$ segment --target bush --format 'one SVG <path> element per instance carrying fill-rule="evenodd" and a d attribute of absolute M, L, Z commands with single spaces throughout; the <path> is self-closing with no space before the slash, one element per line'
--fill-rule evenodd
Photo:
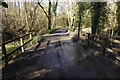
<path fill-rule="evenodd" d="M 37 41 L 39 40 L 43 37 L 41 35 L 37 35 L 34 37 L 33 38 L 32 42 L 35 43 L 39 42 Z"/>
<path fill-rule="evenodd" d="M 12 43 L 7 45 L 10 46 L 6 49 L 7 53 L 8 54 L 12 52 L 14 50 L 20 46 L 20 43 L 13 43 L 15 44 Z"/>

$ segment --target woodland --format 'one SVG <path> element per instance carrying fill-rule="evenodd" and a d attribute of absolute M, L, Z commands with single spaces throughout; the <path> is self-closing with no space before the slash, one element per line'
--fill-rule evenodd
<path fill-rule="evenodd" d="M 11 59 L 16 57 L 21 54 L 30 55 L 30 57 L 22 57 L 25 61 L 26 62 L 19 63 L 24 60 L 20 60 L 14 64 L 13 62 L 14 67 L 26 68 L 28 68 L 22 63 L 34 64 L 32 61 L 38 62 L 37 61 L 41 60 L 41 61 L 45 59 L 47 67 L 49 66 L 49 63 L 47 64 L 48 55 L 50 58 L 49 62 L 50 60 L 55 58 L 54 54 L 58 54 L 58 59 L 66 60 L 68 57 L 68 60 L 71 55 L 73 49 L 73 54 L 76 55 L 75 60 L 78 59 L 82 59 L 82 58 L 77 57 L 82 55 L 79 54 L 85 53 L 83 55 L 87 52 L 88 53 L 94 53 L 92 54 L 100 55 L 100 60 L 98 57 L 98 61 L 102 60 L 104 58 L 103 55 L 109 57 L 110 57 L 111 63 L 115 61 L 115 65 L 116 63 L 119 69 L 120 67 L 120 33 L 120 1 L 109 0 L 105 1 L 103 0 L 100 2 L 91 2 L 91 0 L 86 1 L 70 0 L 61 1 L 57 0 L 26 0 L 22 1 L 18 0 L 5 0 L 4 2 L 0 1 L 1 20 L 0 25 L 0 40 L 1 38 L 0 45 L 1 53 L 2 53 L 0 57 L 2 59 L 1 64 L 3 69 L 8 67 L 8 71 L 6 68 L 5 70 L 6 72 L 3 71 L 4 74 L 8 76 L 6 73 L 12 72 L 9 67 L 10 63 L 12 66 L 12 62 L 8 62 L 12 60 Z M 83 63 L 81 62 L 80 61 L 80 65 L 87 65 L 91 64 L 92 65 L 91 59 L 89 59 L 89 55 L 90 54 L 87 54 L 88 57 L 85 58 L 85 60 L 83 59 Z M 110 69 L 114 71 L 114 69 L 109 68 L 109 65 L 107 70 L 105 67 L 106 75 L 107 74 L 109 74 Z M 79 47 L 81 52 L 77 52 L 75 45 L 76 46 L 81 46 L 81 48 Z M 40 58 L 35 58 L 35 60 L 31 57 L 38 54 Z M 44 52 L 46 57 L 40 57 L 42 53 L 42 51 Z M 72 62 L 72 58 L 71 57 L 69 62 L 66 61 L 66 63 Z M 102 62 L 106 61 L 107 64 L 107 58 L 106 57 Z M 18 65 L 23 64 L 23 66 L 21 67 Z M 107 77 L 115 77 L 114 74 L 113 76 L 109 76 Z M 63 54 L 62 58 L 59 54 Z M 51 66 L 54 62 L 50 62 Z M 93 65 L 97 65 L 97 63 L 93 63 Z M 17 70 L 21 70 L 18 68 L 14 69 Z M 98 71 L 101 70 L 102 72 L 102 69 L 97 69 Z M 20 75 L 24 73 L 25 69 L 21 74 Z M 30 58 L 31 61 L 27 61 Z M 39 62 L 40 65 L 43 62 Z M 71 72 L 67 74 L 72 74 L 72 72 Z M 92 56 L 96 58 L 97 57 L 92 55 Z M 68 72 L 73 70 L 71 69 L 72 70 L 68 70 Z M 110 72 L 111 74 L 112 75 L 114 73 Z M 53 50 L 54 48 L 53 52 L 49 52 Z M 64 69 L 62 70 L 66 69 L 68 68 L 62 68 Z M 117 73 L 117 69 L 115 68 L 115 69 Z M 32 54 L 32 53 L 36 53 L 37 54 Z M 49 54 L 53 54 L 54 55 L 49 55 Z M 67 57 L 65 59 L 63 57 Z M 62 62 L 59 64 L 63 64 Z M 38 64 L 37 62 L 37 66 L 38 68 Z M 101 74 L 105 74 L 103 73 L 101 72 Z M 65 51 L 70 50 L 67 52 Z M 84 76 L 84 72 L 83 75 L 81 76 Z M 17 74 L 16 77 L 18 77 Z M 59 52 L 54 52 L 57 51 Z M 70 56 L 65 56 L 68 55 Z M 85 62 L 87 61 L 88 63 Z M 80 68 L 78 71 L 79 72 Z M 56 75 L 58 74 L 53 74 Z M 34 76 L 33 74 L 32 77 Z M 107 72 L 108 69 L 108 73 Z"/>

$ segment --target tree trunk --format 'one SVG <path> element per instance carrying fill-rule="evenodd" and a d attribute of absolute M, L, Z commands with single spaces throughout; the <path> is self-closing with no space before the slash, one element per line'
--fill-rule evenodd
<path fill-rule="evenodd" d="M 50 31 L 52 23 L 51 20 L 51 9 L 52 5 L 51 4 L 51 0 L 49 0 L 49 4 L 48 13 L 48 28 Z"/>
<path fill-rule="evenodd" d="M 29 21 L 28 20 L 27 9 L 26 0 L 24 4 L 25 12 L 25 20 L 28 31 L 29 32 L 30 32 Z"/>
<path fill-rule="evenodd" d="M 96 3 L 92 3 L 93 8 L 92 17 L 92 32 L 90 33 L 95 34 L 96 34 L 97 30 L 97 28 L 99 25 L 99 17 L 100 19 L 99 8 L 98 10 L 99 6 L 99 3 L 98 2 Z"/>
<path fill-rule="evenodd" d="M 53 20 L 52 26 L 55 27 L 56 27 L 56 15 L 54 15 L 53 19 L 52 22 Z"/>
<path fill-rule="evenodd" d="M 49 0 L 49 1 L 48 13 L 46 12 L 44 8 L 40 3 L 38 0 L 38 4 L 42 9 L 46 16 L 48 20 L 48 28 L 50 31 L 52 23 L 51 16 L 52 16 L 51 11 L 52 6 L 51 1 L 52 0 Z"/>
<path fill-rule="evenodd" d="M 54 15 L 53 20 L 52 26 L 55 27 L 56 27 L 56 22 L 57 12 L 56 12 L 58 4 L 58 0 L 53 0 L 52 8 L 53 12 Z"/>
<path fill-rule="evenodd" d="M 19 17 L 20 15 L 20 1 L 18 0 L 19 12 Z"/>
<path fill-rule="evenodd" d="M 79 9 L 78 14 L 79 21 L 78 24 L 78 40 L 80 37 L 80 32 L 81 20 L 81 7 L 80 6 L 82 5 L 78 4 Z"/>
<path fill-rule="evenodd" d="M 118 2 L 117 3 L 117 7 L 118 5 L 117 11 L 117 15 L 118 27 L 120 27 L 120 1 Z"/>
<path fill-rule="evenodd" d="M 55 21 L 54 24 L 55 22 L 54 26 L 56 27 L 56 14 L 55 17 Z"/>
<path fill-rule="evenodd" d="M 79 18 L 78 29 L 78 40 L 80 37 L 80 32 L 81 20 L 81 15 L 80 13 Z"/>

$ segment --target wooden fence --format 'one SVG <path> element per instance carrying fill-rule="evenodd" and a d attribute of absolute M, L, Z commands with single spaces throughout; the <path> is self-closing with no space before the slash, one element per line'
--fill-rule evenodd
<path fill-rule="evenodd" d="M 29 43 L 33 40 L 32 38 L 32 34 L 30 33 L 22 36 L 9 41 L 2 43 L 2 54 L 3 54 L 2 58 L 5 62 L 4 61 L 5 65 L 5 66 L 9 64 L 7 63 L 13 59 L 13 56 L 11 57 L 9 56 L 13 55 L 17 54 L 17 56 L 20 49 L 23 53 L 24 51 L 24 46 Z M 11 52 L 9 53 L 6 52 L 6 48 L 5 45 L 12 42 L 17 41 L 15 40 L 20 40 L 21 46 L 20 46 Z M 27 36 L 31 37 L 30 38 L 25 44 L 23 40 L 25 39 L 22 39 L 26 37 Z M 31 44 L 32 44 L 32 43 L 31 42 Z"/>
<path fill-rule="evenodd" d="M 93 35 L 89 33 L 87 33 L 87 45 L 90 46 L 94 45 L 100 48 L 101 48 L 103 55 L 105 55 L 117 60 L 120 61 L 120 37 L 117 37 L 111 38 L 99 35 Z"/>

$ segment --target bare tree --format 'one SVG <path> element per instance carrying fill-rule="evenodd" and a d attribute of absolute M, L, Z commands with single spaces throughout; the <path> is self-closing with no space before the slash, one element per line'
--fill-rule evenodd
<path fill-rule="evenodd" d="M 48 13 L 46 12 L 44 8 L 38 0 L 38 4 L 41 8 L 45 14 L 48 20 L 48 29 L 51 29 L 52 22 L 51 19 L 52 14 L 51 13 L 52 3 L 51 5 L 51 0 L 49 0 L 49 1 Z"/>
<path fill-rule="evenodd" d="M 56 1 L 53 1 L 53 5 L 52 8 L 54 16 L 53 19 L 54 17 L 53 21 L 53 25 L 56 26 L 56 22 L 57 12 L 56 12 L 58 4 L 58 0 L 54 0 Z"/>

